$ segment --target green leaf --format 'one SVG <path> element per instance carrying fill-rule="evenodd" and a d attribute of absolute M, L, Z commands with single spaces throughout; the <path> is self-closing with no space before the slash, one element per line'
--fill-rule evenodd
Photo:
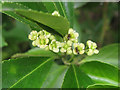
<path fill-rule="evenodd" d="M 69 66 L 71 67 L 64 65 L 59 65 L 54 62 L 54 58 L 52 57 L 48 59 L 48 58 L 33 57 L 29 57 L 29 58 L 9 59 L 11 60 L 5 61 L 3 63 L 3 69 L 2 67 L 3 73 L 2 72 L 3 80 L 3 88 L 62 88 L 60 87 L 67 88 L 79 88 L 77 87 L 83 88 L 88 87 L 86 86 L 94 84 L 92 80 L 83 72 L 76 66 Z"/>
<path fill-rule="evenodd" d="M 64 16 L 66 19 L 67 17 L 65 8 L 63 4 L 60 0 L 57 1 L 59 2 L 53 2 L 55 7 L 56 7 L 57 11 L 59 11 L 60 15 Z"/>
<path fill-rule="evenodd" d="M 0 24 L 0 48 L 6 46 L 7 46 L 7 44 L 2 34 L 2 26 Z"/>
<path fill-rule="evenodd" d="M 13 87 L 14 88 L 18 87 L 25 88 L 29 87 L 34 88 L 47 87 L 51 87 L 52 89 L 52 87 L 56 88 L 61 86 L 63 79 L 65 73 L 68 67 L 66 66 L 60 66 L 56 64 L 53 62 L 53 58 L 48 59 L 46 58 L 35 57 L 33 58 L 22 58 L 14 60 L 15 59 L 8 61 L 4 61 L 3 64 L 3 88 L 11 87 L 11 88 Z"/>
<path fill-rule="evenodd" d="M 87 57 L 82 61 L 84 62 L 97 61 L 98 61 L 106 63 L 114 66 L 118 68 L 118 45 L 120 44 L 111 44 L 113 45 L 109 45 L 104 47 L 100 50 L 98 55 L 95 55 Z"/>
<path fill-rule="evenodd" d="M 91 62 L 86 62 L 80 65 L 80 69 L 81 69 L 92 78 L 92 81 L 93 79 L 95 83 L 96 82 L 98 84 L 102 84 L 100 83 L 105 84 L 110 84 L 116 86 L 118 86 L 118 69 L 111 65 L 97 61 L 89 61 Z"/>
<path fill-rule="evenodd" d="M 81 2 L 77 3 L 79 2 L 74 2 L 74 7 L 75 9 L 78 8 L 82 7 L 88 3 L 89 2 Z M 88 0 L 88 1 L 89 1 L 90 0 Z"/>
<path fill-rule="evenodd" d="M 60 14 L 61 15 L 66 18 L 67 18 L 65 7 L 63 3 L 64 2 L 62 2 L 59 0 L 55 2 L 51 1 L 53 2 L 44 2 L 45 1 L 43 0 L 42 4 L 43 3 L 49 13 L 53 13 L 54 11 L 58 11 Z"/>
<path fill-rule="evenodd" d="M 111 89 L 115 88 L 113 89 L 116 90 L 114 89 L 118 90 L 118 87 L 112 85 L 108 85 L 96 84 L 92 84 L 94 85 L 90 85 L 86 88 L 89 88 L 86 90 L 97 90 L 98 88 L 102 88 L 102 90 L 106 90 L 106 88 L 113 88 Z"/>
<path fill-rule="evenodd" d="M 50 3 L 46 2 L 48 3 L 44 2 L 44 4 L 46 7 L 49 13 L 50 12 L 51 13 L 55 11 L 55 10 L 59 12 L 60 14 L 61 15 L 68 19 L 68 20 L 70 23 L 70 27 L 73 28 L 73 24 L 74 10 L 74 3 L 72 2 L 60 2 L 60 0 L 57 1 L 59 2 L 48 2 Z"/>
<path fill-rule="evenodd" d="M 51 57 L 56 56 L 58 55 L 50 51 L 43 49 L 38 48 L 34 48 L 25 53 L 19 53 L 12 56 L 12 58 L 25 57 L 34 56 L 34 57 L 38 56 L 45 57 Z"/>
<path fill-rule="evenodd" d="M 14 2 L 17 3 L 21 4 L 30 9 L 40 11 L 47 12 L 46 8 L 43 4 L 42 2 Z"/>
<path fill-rule="evenodd" d="M 0 34 L 0 39 L 1 45 L 0 43 L 0 48 L 8 45 L 2 36 Z"/>
<path fill-rule="evenodd" d="M 60 14 L 61 15 L 68 19 L 70 23 L 70 27 L 73 28 L 73 23 L 74 9 L 74 3 L 72 2 L 60 2 L 60 0 L 57 1 L 59 2 L 43 2 L 43 3 L 47 9 L 49 13 L 53 13 L 55 10 L 59 12 Z"/>
<path fill-rule="evenodd" d="M 73 66 L 75 65 L 71 66 L 70 67 L 66 73 L 65 78 L 64 76 L 64 81 L 62 85 L 62 88 L 85 88 L 89 85 L 94 84 L 94 83 L 81 69 L 80 70 L 78 66 Z"/>
<path fill-rule="evenodd" d="M 54 3 L 52 2 L 42 2 L 46 8 L 49 13 L 53 13 L 56 9 L 57 12 L 57 8 L 56 8 Z"/>
<path fill-rule="evenodd" d="M 14 41 L 14 44 L 18 44 L 22 42 L 29 41 L 28 37 L 29 31 L 30 33 L 30 28 L 22 23 L 17 21 L 16 22 L 16 26 L 12 29 L 8 31 L 4 30 L 3 31 L 3 35 L 6 40 L 10 42 L 12 41 L 12 44 Z M 18 35 L 18 33 L 19 33 L 19 34 Z"/>
<path fill-rule="evenodd" d="M 27 74 L 29 73 L 40 65 L 44 62 L 47 61 L 45 60 L 49 58 L 44 58 L 36 57 L 38 58 L 35 57 L 33 58 L 25 58 L 13 59 L 6 61 L 3 62 L 2 65 L 3 68 L 2 69 L 3 73 L 2 74 L 3 78 L 2 76 L 3 80 L 3 85 L 2 83 L 3 86 L 1 87 L 6 88 L 10 87 L 23 77 Z M 38 77 L 37 75 L 36 77 Z"/>
<path fill-rule="evenodd" d="M 73 28 L 74 22 L 74 3 L 72 2 L 63 2 L 65 9 L 67 17 L 70 23 L 71 28 Z"/>
<path fill-rule="evenodd" d="M 40 26 L 35 22 L 33 22 L 23 17 L 22 17 L 14 12 L 14 9 L 23 9 L 28 10 L 30 9 L 22 4 L 15 2 L 17 3 L 13 2 L 5 2 L 3 3 L 2 4 L 2 13 L 6 13 L 5 14 L 10 16 L 10 17 L 14 18 L 19 21 L 23 23 L 28 24 L 31 28 L 36 30 L 39 31 L 41 30 Z"/>
<path fill-rule="evenodd" d="M 35 11 L 31 10 L 16 10 L 16 14 L 17 13 L 25 17 L 33 20 L 44 25 L 49 27 L 53 29 L 63 36 L 68 32 L 69 27 L 69 23 L 66 18 L 65 18 L 61 16 L 54 16 L 51 14 L 40 12 Z"/>

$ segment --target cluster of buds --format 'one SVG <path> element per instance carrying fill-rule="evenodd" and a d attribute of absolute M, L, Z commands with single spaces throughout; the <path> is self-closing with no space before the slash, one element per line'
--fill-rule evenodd
<path fill-rule="evenodd" d="M 87 46 L 86 47 L 86 51 L 87 55 L 91 56 L 92 55 L 95 53 L 96 54 L 100 53 L 98 52 L 100 51 L 95 48 L 97 48 L 97 44 L 96 43 L 91 41 L 92 40 L 88 40 L 86 44 Z"/>
<path fill-rule="evenodd" d="M 60 52 L 63 53 L 68 54 L 68 55 L 72 54 L 76 55 L 81 54 L 81 55 L 85 53 L 90 56 L 94 54 L 98 54 L 100 52 L 95 48 L 97 48 L 97 44 L 94 42 L 93 42 L 90 40 L 87 41 L 86 46 L 82 43 L 80 43 L 78 42 L 78 38 L 79 34 L 74 30 L 71 28 L 70 28 L 67 35 L 65 35 L 64 39 L 63 37 L 63 42 L 61 42 L 57 41 L 55 37 L 53 36 L 55 35 L 53 35 L 48 32 L 44 30 L 38 32 L 36 31 L 32 31 L 29 35 L 29 39 L 33 41 L 32 44 L 34 46 L 35 46 L 46 49 L 46 50 L 50 50 L 56 53 Z"/>
<path fill-rule="evenodd" d="M 86 46 L 82 43 L 79 43 L 78 40 L 79 35 L 76 31 L 71 28 L 70 28 L 68 32 L 63 39 L 63 42 L 60 42 L 55 39 L 54 35 L 53 35 L 48 32 L 44 30 L 38 32 L 36 31 L 32 31 L 29 35 L 29 39 L 33 41 L 32 44 L 34 46 L 35 46 L 48 50 L 50 50 L 56 53 L 60 52 L 63 53 L 70 55 L 71 54 L 77 55 L 79 54 L 83 54 L 85 53 L 90 56 L 94 54 L 98 54 L 100 52 L 95 48 L 97 48 L 97 44 L 94 42 L 93 42 L 90 40 L 87 41 Z M 51 14 L 54 16 L 60 16 L 59 12 L 55 11 Z"/>
<path fill-rule="evenodd" d="M 41 48 L 47 49 L 48 51 L 49 47 L 49 43 L 54 39 L 56 38 L 48 32 L 44 30 L 38 32 L 37 31 L 33 31 L 29 34 L 28 38 L 33 41 L 32 44 L 33 46 L 37 46 Z"/>

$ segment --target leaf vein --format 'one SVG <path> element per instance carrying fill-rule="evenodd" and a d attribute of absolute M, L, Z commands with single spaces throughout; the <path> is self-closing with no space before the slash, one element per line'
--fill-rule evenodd
<path fill-rule="evenodd" d="M 78 88 L 80 87 L 79 84 L 78 79 L 76 73 L 75 67 L 72 65 L 73 67 L 73 69 L 75 76 Z"/>
<path fill-rule="evenodd" d="M 52 57 L 50 58 L 41 64 L 29 73 L 25 75 L 25 76 L 20 79 L 14 84 L 9 88 L 11 88 L 18 84 L 18 83 L 24 79 L 35 71 L 46 63 L 54 58 L 55 57 Z"/>

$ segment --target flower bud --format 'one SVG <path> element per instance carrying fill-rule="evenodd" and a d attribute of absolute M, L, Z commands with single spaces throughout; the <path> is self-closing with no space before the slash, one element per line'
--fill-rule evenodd
<path fill-rule="evenodd" d="M 66 49 L 62 48 L 61 47 L 60 52 L 64 53 L 65 51 L 66 53 Z"/>
<path fill-rule="evenodd" d="M 28 38 L 31 40 L 36 40 L 38 36 L 38 35 L 37 31 L 33 31 L 29 34 Z"/>
<path fill-rule="evenodd" d="M 96 54 L 100 53 L 99 52 L 99 50 L 95 49 L 94 52 Z"/>
<path fill-rule="evenodd" d="M 87 53 L 88 56 L 90 56 L 94 54 L 94 51 L 91 49 L 89 49 L 89 51 Z"/>
<path fill-rule="evenodd" d="M 59 52 L 59 48 L 57 48 L 53 47 L 53 52 L 54 52 L 58 53 Z"/>
<path fill-rule="evenodd" d="M 36 41 L 33 41 L 32 44 L 33 46 L 37 46 L 36 43 Z"/>
<path fill-rule="evenodd" d="M 49 45 L 50 50 L 52 50 L 54 52 L 59 52 L 59 49 L 60 45 L 59 44 L 61 43 L 55 40 L 52 40 L 50 44 Z"/>
<path fill-rule="evenodd" d="M 54 16 L 60 16 L 60 15 L 58 11 L 55 11 L 51 14 Z"/>
<path fill-rule="evenodd" d="M 50 37 L 50 40 L 54 40 L 55 38 L 52 34 Z"/>
<path fill-rule="evenodd" d="M 83 54 L 84 54 L 85 50 L 83 50 L 78 53 Z"/>
<path fill-rule="evenodd" d="M 67 43 L 68 46 L 72 46 L 72 41 L 68 40 Z"/>
<path fill-rule="evenodd" d="M 72 51 L 70 46 L 68 49 L 67 47 L 67 54 L 70 54 L 68 55 L 72 54 Z"/>
<path fill-rule="evenodd" d="M 87 43 L 87 49 L 88 49 L 86 53 L 88 54 L 86 55 L 90 55 L 88 56 L 95 54 L 93 53 L 97 54 L 100 52 L 95 48 L 97 48 L 97 44 L 96 43 L 91 41 L 92 40 L 88 40 Z"/>
<path fill-rule="evenodd" d="M 74 47 L 73 52 L 75 54 L 84 54 L 85 50 L 84 51 L 85 45 L 82 43 L 74 43 L 73 46 Z"/>

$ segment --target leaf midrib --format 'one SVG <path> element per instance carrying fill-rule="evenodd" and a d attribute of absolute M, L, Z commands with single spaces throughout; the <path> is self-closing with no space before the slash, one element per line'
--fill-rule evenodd
<path fill-rule="evenodd" d="M 59 3 L 62 10 L 65 17 L 66 19 L 67 17 L 64 10 L 62 5 L 60 1 L 60 0 L 59 1 Z"/>
<path fill-rule="evenodd" d="M 75 75 L 76 81 L 78 88 L 80 88 L 78 80 L 76 73 L 76 69 L 75 69 L 74 65 L 72 65 L 73 69 Z"/>
<path fill-rule="evenodd" d="M 34 72 L 39 68 L 49 61 L 54 59 L 54 57 L 52 57 L 50 58 L 38 66 L 30 72 L 24 76 L 11 86 L 10 88 L 14 87 L 16 85 L 21 81 Z"/>

